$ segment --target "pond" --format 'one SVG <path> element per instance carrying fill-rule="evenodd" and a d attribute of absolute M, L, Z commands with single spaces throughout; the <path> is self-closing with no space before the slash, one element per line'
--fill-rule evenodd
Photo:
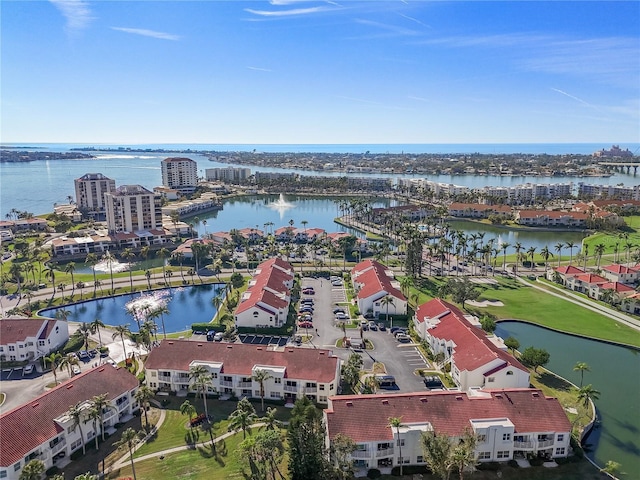
<path fill-rule="evenodd" d="M 496 334 L 503 338 L 512 336 L 519 339 L 521 351 L 529 346 L 546 349 L 550 354 L 550 360 L 546 368 L 576 384 L 580 385 L 580 373 L 572 370 L 577 362 L 586 362 L 591 370 L 584 373 L 584 384 L 592 384 L 595 389 L 601 392 L 599 400 L 595 401 L 598 413 L 599 423 L 585 441 L 587 455 L 602 467 L 609 459 L 618 462 L 622 465 L 622 470 L 632 476 L 640 472 L 640 405 L 638 401 L 640 394 L 640 351 L 606 343 L 577 337 L 556 332 L 526 323 L 508 321 L 499 323 Z"/>
<path fill-rule="evenodd" d="M 143 303 L 142 307 L 152 310 L 164 304 L 169 312 L 164 314 L 164 322 L 167 333 L 179 332 L 189 330 L 192 323 L 206 323 L 211 321 L 217 311 L 211 300 L 216 296 L 224 294 L 225 284 L 207 284 L 184 287 L 156 290 L 152 292 L 145 292 L 91 300 L 71 305 L 41 311 L 40 315 L 55 319 L 56 312 L 63 308 L 69 312 L 68 319 L 75 322 L 90 322 L 99 317 L 107 325 L 117 325 L 128 324 L 132 332 L 138 332 L 138 325 L 132 313 L 137 305 L 133 302 Z"/>

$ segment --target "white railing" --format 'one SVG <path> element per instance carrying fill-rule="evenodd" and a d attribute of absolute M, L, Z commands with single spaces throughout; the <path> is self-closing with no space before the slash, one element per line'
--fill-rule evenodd
<path fill-rule="evenodd" d="M 297 386 L 285 385 L 284 384 L 283 390 L 289 392 L 296 392 L 298 391 L 298 387 Z"/>
<path fill-rule="evenodd" d="M 232 381 L 227 381 L 221 380 L 220 383 L 221 386 L 230 387 L 234 386 Z"/>
<path fill-rule="evenodd" d="M 514 448 L 533 448 L 533 442 L 531 441 L 514 441 Z"/>
<path fill-rule="evenodd" d="M 238 382 L 237 387 L 242 388 L 252 388 L 252 382 Z"/>
<path fill-rule="evenodd" d="M 394 448 L 393 447 L 389 448 L 376 450 L 376 457 L 382 457 L 387 456 L 394 455 Z"/>
<path fill-rule="evenodd" d="M 356 450 L 351 453 L 352 458 L 371 458 L 371 454 L 372 452 L 368 450 Z"/>
<path fill-rule="evenodd" d="M 546 440 L 538 441 L 538 448 L 546 448 L 554 445 L 554 440 L 550 439 L 552 440 Z"/>

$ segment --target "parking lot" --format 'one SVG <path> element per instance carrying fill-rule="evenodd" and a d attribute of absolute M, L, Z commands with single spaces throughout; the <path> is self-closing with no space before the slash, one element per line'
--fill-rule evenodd
<path fill-rule="evenodd" d="M 388 392 L 410 392 L 426 390 L 422 378 L 414 373 L 418 369 L 428 368 L 428 364 L 413 343 L 399 343 L 388 328 L 384 331 L 363 331 L 363 338 L 370 341 L 374 344 L 373 350 L 360 350 L 356 352 L 361 355 L 364 361 L 364 369 L 371 369 L 375 361 L 383 363 L 387 369 L 387 373 L 395 377 L 398 390 L 388 390 Z M 310 343 L 305 346 L 309 348 L 323 348 L 332 349 L 335 354 L 345 361 L 354 350 L 347 348 L 336 348 L 336 342 L 344 335 L 332 311 L 339 304 L 345 307 L 345 312 L 349 313 L 344 286 L 334 286 L 328 279 L 304 278 L 301 287 L 313 287 L 314 295 L 302 295 L 302 298 L 313 298 L 313 329 L 307 329 L 312 337 Z M 347 337 L 360 338 L 360 329 L 346 329 Z M 301 329 L 300 334 L 305 334 L 305 329 Z"/>

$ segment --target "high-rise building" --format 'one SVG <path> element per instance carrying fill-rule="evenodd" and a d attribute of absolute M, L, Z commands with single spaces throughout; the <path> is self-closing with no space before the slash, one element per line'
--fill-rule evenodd
<path fill-rule="evenodd" d="M 249 168 L 237 167 L 227 167 L 225 168 L 211 168 L 205 170 L 206 179 L 209 181 L 222 181 L 232 183 L 240 183 L 246 181 L 251 174 L 251 170 Z"/>
<path fill-rule="evenodd" d="M 81 212 L 94 218 L 101 220 L 105 218 L 105 207 L 104 194 L 115 190 L 115 180 L 109 178 L 100 173 L 88 173 L 74 180 L 77 206 Z"/>
<path fill-rule="evenodd" d="M 197 172 L 197 163 L 190 158 L 174 157 L 164 159 L 161 163 L 162 183 L 165 187 L 179 190 L 182 193 L 191 193 L 196 189 L 198 181 Z"/>
<path fill-rule="evenodd" d="M 162 228 L 161 197 L 139 185 L 124 185 L 105 195 L 106 213 L 109 233 L 130 232 L 136 232 Z"/>

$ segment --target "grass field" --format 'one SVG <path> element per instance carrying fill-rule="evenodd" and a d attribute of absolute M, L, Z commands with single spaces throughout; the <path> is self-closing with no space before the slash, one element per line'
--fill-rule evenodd
<path fill-rule="evenodd" d="M 633 245 L 631 252 L 640 247 L 640 216 L 631 216 L 627 217 L 623 217 L 628 226 L 631 230 L 627 233 L 629 237 L 625 238 L 618 233 L 599 232 L 587 237 L 583 241 L 583 245 L 588 245 L 590 254 L 592 256 L 596 245 L 601 244 L 605 244 L 605 253 L 609 254 L 614 252 L 615 245 L 618 244 L 618 252 L 623 260 L 626 255 L 625 244 L 628 242 Z"/>

